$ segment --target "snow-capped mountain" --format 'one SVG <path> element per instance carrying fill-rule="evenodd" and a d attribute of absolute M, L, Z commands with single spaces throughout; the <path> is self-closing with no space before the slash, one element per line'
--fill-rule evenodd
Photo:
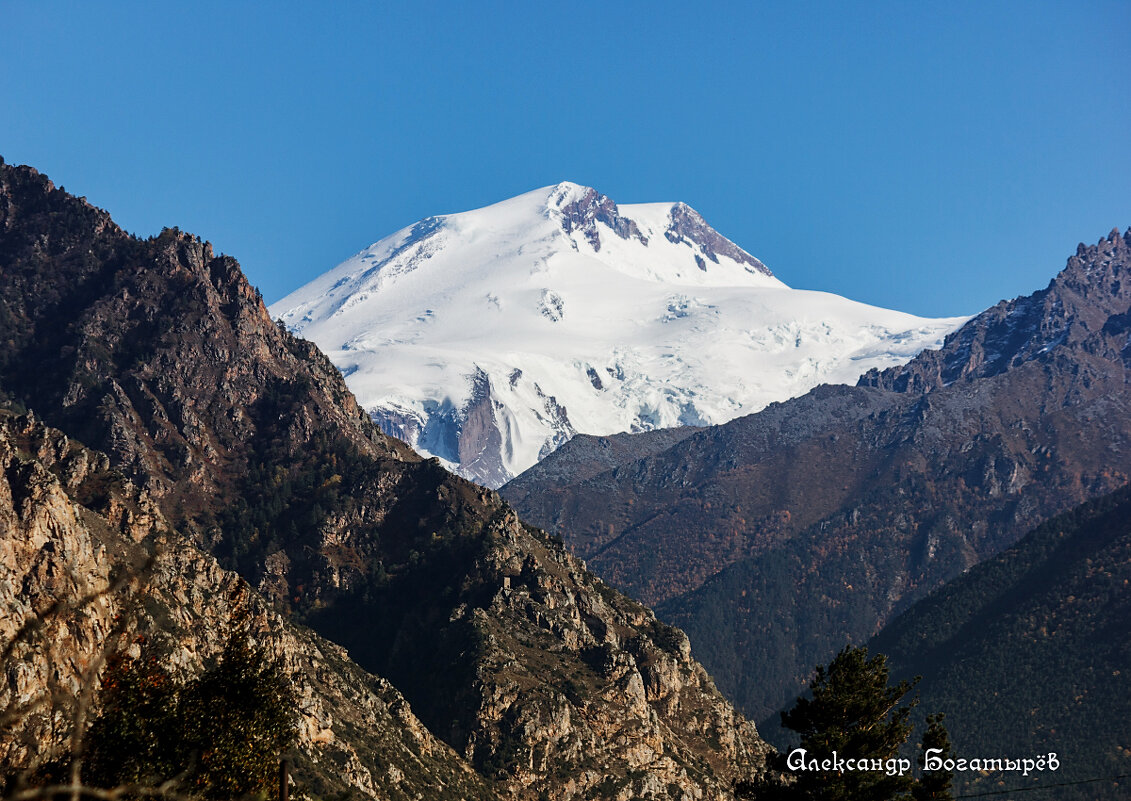
<path fill-rule="evenodd" d="M 833 294 L 790 289 L 755 258 L 713 230 L 697 212 L 681 202 L 619 206 L 592 188 L 561 182 L 475 211 L 428 218 L 381 240 L 273 305 L 270 311 L 296 333 L 317 343 L 345 375 L 348 384 L 382 428 L 478 482 L 496 488 L 578 433 L 603 434 L 676 426 L 718 424 L 805 392 L 817 384 L 852 382 L 869 368 L 894 366 L 939 343 L 966 318 L 927 319 L 858 303 Z"/>

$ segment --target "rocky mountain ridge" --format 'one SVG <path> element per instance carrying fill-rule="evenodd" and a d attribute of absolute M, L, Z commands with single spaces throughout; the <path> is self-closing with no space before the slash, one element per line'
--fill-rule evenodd
<path fill-rule="evenodd" d="M 1124 285 L 1127 237 L 1116 228 L 1091 248 L 1081 243 L 1062 271 L 1054 277 L 1047 288 L 1026 296 L 1004 301 L 978 315 L 951 336 L 940 349 L 926 351 L 910 363 L 881 371 L 873 370 L 860 377 L 859 386 L 873 386 L 898 392 L 924 393 L 949 386 L 957 381 L 967 381 L 999 375 L 1026 362 L 1042 358 L 1059 346 L 1082 345 L 1087 339 L 1109 327 L 1118 328 L 1127 310 L 1127 293 Z"/>
<path fill-rule="evenodd" d="M 733 797 L 733 782 L 760 772 L 766 746 L 690 657 L 685 637 L 638 604 L 601 584 L 558 542 L 522 523 L 495 493 L 465 482 L 378 431 L 321 352 L 276 325 L 232 258 L 213 254 L 207 243 L 171 228 L 145 241 L 116 228 L 107 214 L 59 190 L 31 168 L 0 165 L 0 359 L 0 390 L 67 434 L 109 454 L 110 465 L 143 490 L 174 530 L 252 584 L 272 609 L 305 623 L 346 649 L 360 666 L 393 682 L 423 726 L 476 771 L 464 786 L 517 799 Z M 461 775 L 458 762 L 440 760 L 451 776 Z M 397 728 L 387 734 L 394 741 L 409 737 Z"/>

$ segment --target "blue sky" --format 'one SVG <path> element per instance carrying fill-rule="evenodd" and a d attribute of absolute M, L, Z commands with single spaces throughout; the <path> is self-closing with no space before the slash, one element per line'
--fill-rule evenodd
<path fill-rule="evenodd" d="M 676 3 L 193 3 L 64 3 L 3 0 L 0 4 L 0 156 L 34 166 L 108 211 L 127 229 L 146 236 L 172 224 L 201 235 L 238 259 L 270 302 L 383 236 L 426 215 L 466 210 L 565 179 L 594 186 L 621 203 L 684 200 L 793 286 L 830 290 L 868 302 L 927 315 L 966 314 L 1045 285 L 1079 242 L 1131 225 L 1131 44 L 1131 2 Z"/>

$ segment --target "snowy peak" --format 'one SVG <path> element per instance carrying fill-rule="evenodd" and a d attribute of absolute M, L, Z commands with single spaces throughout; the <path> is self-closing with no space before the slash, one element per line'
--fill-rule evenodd
<path fill-rule="evenodd" d="M 441 284 L 465 285 L 480 278 L 507 283 L 534 272 L 550 271 L 568 255 L 589 256 L 590 267 L 615 271 L 635 279 L 689 286 L 736 286 L 785 287 L 760 261 L 713 229 L 695 210 L 683 203 L 661 203 L 618 206 L 612 199 L 590 187 L 565 181 L 469 212 L 428 217 L 377 242 L 276 304 L 289 328 L 300 334 L 317 318 L 346 315 L 376 292 L 387 291 L 394 285 L 428 281 Z M 449 260 L 429 261 L 439 252 L 462 254 L 458 266 Z M 422 268 L 428 277 L 410 276 Z"/>
<path fill-rule="evenodd" d="M 957 326 L 962 320 L 928 320 L 856 303 L 834 295 L 789 289 L 752 255 L 717 232 L 695 211 L 684 203 L 619 204 L 592 188 L 564 181 L 473 211 L 426 218 L 377 242 L 271 307 L 293 332 L 315 341 L 341 370 L 354 393 L 384 429 L 481 483 L 497 486 L 541 459 L 578 432 L 600 435 L 686 425 L 718 424 L 807 391 L 820 382 L 854 382 L 865 370 L 901 364 Z"/>

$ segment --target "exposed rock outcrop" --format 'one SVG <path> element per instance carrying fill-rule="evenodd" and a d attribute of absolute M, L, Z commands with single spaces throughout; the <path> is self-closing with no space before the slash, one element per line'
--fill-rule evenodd
<path fill-rule="evenodd" d="M 670 212 L 670 224 L 664 235 L 670 242 L 677 243 L 689 242 L 696 245 L 705 258 L 717 264 L 720 254 L 740 264 L 745 265 L 748 271 L 772 276 L 772 272 L 760 261 L 717 232 L 704 220 L 700 214 L 685 203 L 676 203 Z M 698 256 L 700 269 L 706 271 L 706 264 Z"/>
<path fill-rule="evenodd" d="M 562 228 L 568 234 L 577 231 L 582 233 L 593 250 L 599 252 L 601 248 L 600 233 L 596 223 L 601 222 L 622 239 L 635 238 L 646 246 L 648 241 L 634 221 L 620 215 L 615 202 L 607 196 L 589 187 L 579 187 L 569 184 L 563 184 L 558 187 L 558 193 L 551 196 L 551 202 L 557 202 L 561 215 Z M 580 191 L 580 196 L 573 196 Z"/>
<path fill-rule="evenodd" d="M 5 668 L 0 686 L 0 775 L 30 767 L 55 751 L 66 752 L 73 727 L 73 711 L 84 691 L 95 685 L 107 658 L 116 650 L 137 651 L 142 638 L 161 653 L 167 668 L 180 675 L 196 674 L 221 651 L 236 618 L 246 621 L 254 641 L 271 655 L 280 658 L 298 699 L 298 773 L 306 787 L 321 796 L 348 791 L 375 799 L 450 798 L 496 799 L 490 784 L 418 721 L 403 698 L 386 680 L 369 675 L 351 663 L 343 649 L 289 623 L 241 579 L 177 535 L 147 493 L 110 468 L 108 457 L 91 451 L 29 417 L 0 412 L 0 648 L 5 649 Z"/>

